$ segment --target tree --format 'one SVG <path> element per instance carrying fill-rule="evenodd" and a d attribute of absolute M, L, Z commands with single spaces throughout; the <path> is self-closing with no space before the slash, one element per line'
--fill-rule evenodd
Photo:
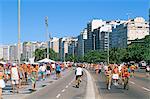
<path fill-rule="evenodd" d="M 89 52 L 85 54 L 84 59 L 85 62 L 92 63 L 102 62 L 103 60 L 103 62 L 106 61 L 107 57 L 107 56 L 106 52 L 102 51 L 96 51 L 98 50 L 95 51 L 91 50 L 93 51 L 89 51 Z"/>
<path fill-rule="evenodd" d="M 46 58 L 47 50 L 48 49 L 36 49 L 34 53 L 35 59 L 35 61 L 38 61 L 42 59 Z M 59 59 L 58 56 L 58 52 L 57 54 L 54 50 L 50 49 L 49 51 L 50 59 L 57 61 Z"/>

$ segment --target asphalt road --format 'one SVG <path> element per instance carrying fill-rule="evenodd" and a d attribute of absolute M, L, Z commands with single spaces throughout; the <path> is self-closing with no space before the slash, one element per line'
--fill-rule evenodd
<path fill-rule="evenodd" d="M 54 83 L 50 84 L 52 85 L 47 86 L 44 88 L 38 91 L 27 96 L 25 99 L 84 99 L 84 98 L 86 91 L 86 86 L 87 80 L 86 76 L 87 75 L 83 76 L 82 81 L 80 87 L 81 88 L 76 88 L 74 87 L 75 83 L 74 81 L 75 79 L 74 71 L 73 70 L 67 74 L 64 78 L 60 79 Z"/>
<path fill-rule="evenodd" d="M 130 79 L 129 86 L 129 90 L 124 90 L 122 85 L 117 86 L 113 85 L 112 84 L 111 90 L 107 90 L 106 87 L 105 78 L 104 73 L 103 73 L 96 75 L 94 71 L 90 71 L 90 72 L 95 80 L 96 86 L 97 86 L 100 97 L 100 99 L 150 99 L 150 79 L 148 77 L 144 76 L 142 78 L 141 74 L 136 72 L 136 73 L 135 77 Z M 136 76 L 136 75 L 140 75 L 141 76 Z"/>

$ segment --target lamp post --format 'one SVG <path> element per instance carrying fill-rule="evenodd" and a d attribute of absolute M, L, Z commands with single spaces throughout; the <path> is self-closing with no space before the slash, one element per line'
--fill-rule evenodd
<path fill-rule="evenodd" d="M 18 0 L 18 58 L 17 56 L 18 60 L 18 65 L 20 65 L 20 0 Z"/>
<path fill-rule="evenodd" d="M 50 36 L 48 32 L 48 17 L 46 16 L 45 18 L 46 30 L 47 43 L 47 57 L 49 60 L 49 36 Z"/>
<path fill-rule="evenodd" d="M 82 39 L 82 56 L 84 56 L 84 39 Z"/>
<path fill-rule="evenodd" d="M 107 63 L 109 66 L 109 31 L 108 33 L 108 43 L 107 56 Z"/>
<path fill-rule="evenodd" d="M 75 59 L 75 42 L 73 42 L 73 54 L 72 52 L 73 56 L 73 63 Z"/>

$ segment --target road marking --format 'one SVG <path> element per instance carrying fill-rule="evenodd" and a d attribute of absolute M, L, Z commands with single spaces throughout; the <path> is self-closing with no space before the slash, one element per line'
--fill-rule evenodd
<path fill-rule="evenodd" d="M 59 94 L 55 97 L 58 98 L 59 98 L 61 94 Z"/>
<path fill-rule="evenodd" d="M 66 90 L 64 89 L 60 92 L 64 92 Z"/>
<path fill-rule="evenodd" d="M 134 82 L 130 81 L 130 83 L 135 84 Z"/>
<path fill-rule="evenodd" d="M 68 84 L 71 85 L 71 83 Z"/>
<path fill-rule="evenodd" d="M 143 90 L 150 91 L 150 89 L 143 87 L 141 88 L 145 89 Z"/>
<path fill-rule="evenodd" d="M 65 87 L 68 88 L 68 85 Z"/>

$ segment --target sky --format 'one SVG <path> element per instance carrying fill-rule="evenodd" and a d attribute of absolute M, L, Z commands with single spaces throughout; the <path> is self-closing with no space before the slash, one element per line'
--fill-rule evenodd
<path fill-rule="evenodd" d="M 127 13 L 130 13 L 130 18 L 134 18 L 140 16 L 148 20 L 148 10 L 150 7 L 150 1 L 148 0 L 21 0 L 21 42 L 28 41 L 43 41 L 47 40 L 46 35 L 45 16 L 48 16 L 48 30 L 52 35 L 52 37 L 76 36 L 78 36 L 83 29 L 86 28 L 86 24 L 91 20 L 97 18 L 95 19 L 110 20 L 116 20 L 118 19 L 123 20 L 127 20 L 128 16 L 127 17 Z M 17 4 L 17 0 L 0 0 L 0 44 L 12 44 L 17 43 L 18 32 L 17 17 L 18 19 Z"/>

